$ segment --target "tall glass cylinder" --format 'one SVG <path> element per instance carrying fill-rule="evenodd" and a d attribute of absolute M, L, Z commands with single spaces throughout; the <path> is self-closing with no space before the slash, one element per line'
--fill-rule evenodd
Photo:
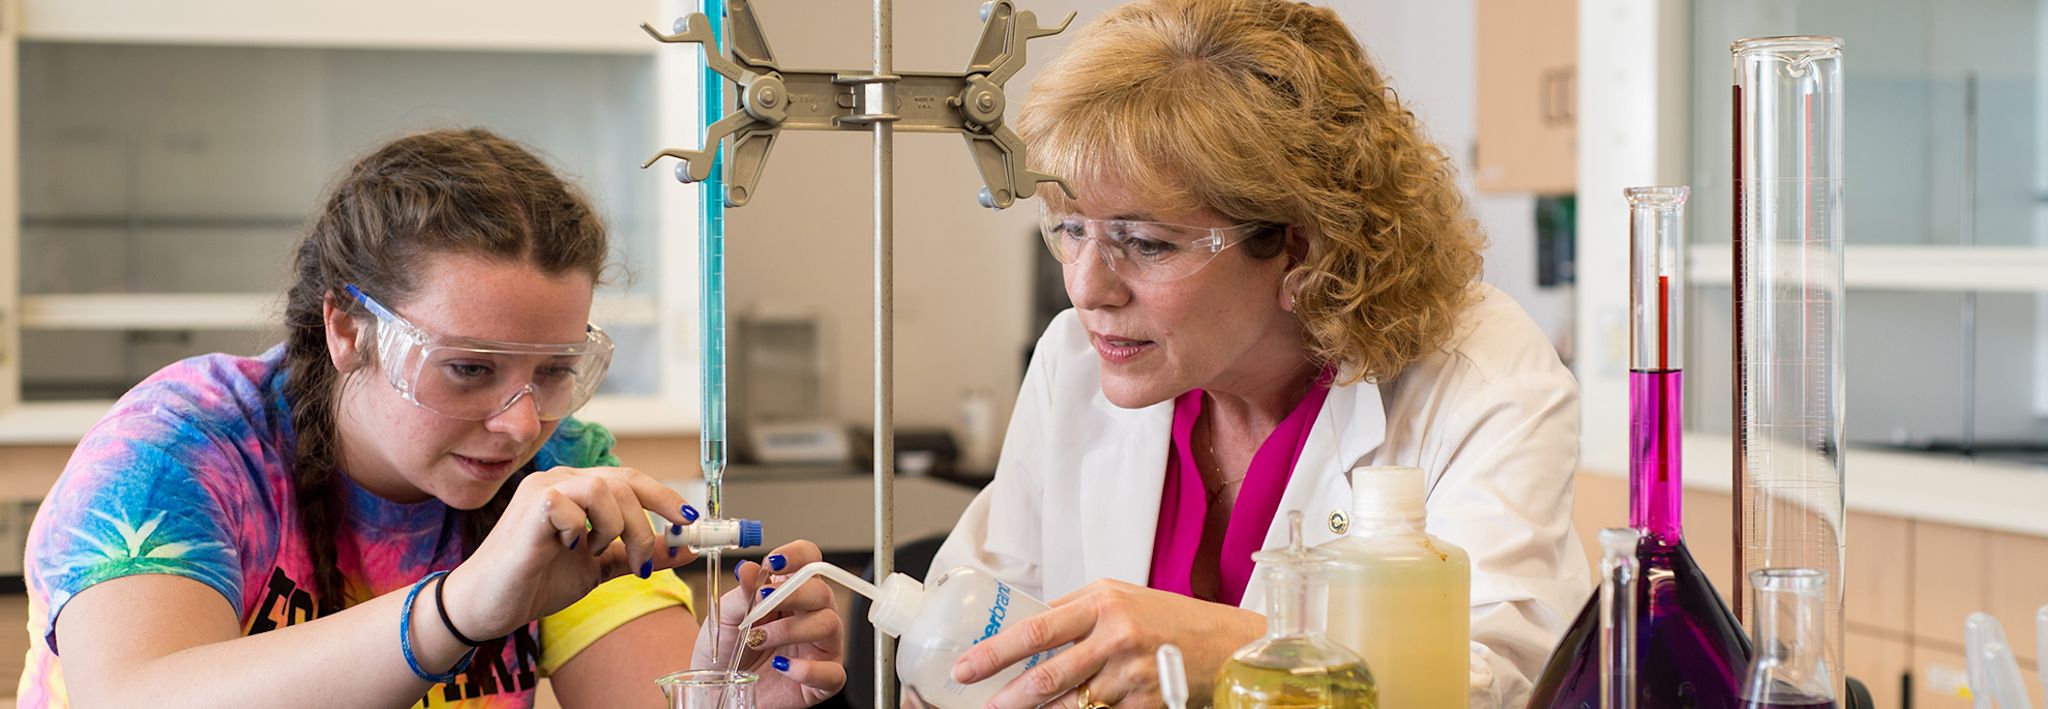
<path fill-rule="evenodd" d="M 1811 568 L 1824 572 L 1824 657 L 1830 676 L 1841 682 L 1843 649 L 1844 514 L 1842 440 L 1843 166 L 1843 94 L 1840 38 L 1797 36 L 1748 39 L 1733 44 L 1735 233 L 1734 238 L 1735 358 L 1734 487 L 1740 496 L 1736 522 L 1737 580 L 1765 567 Z M 1754 628 L 1755 609 L 1743 615 Z"/>

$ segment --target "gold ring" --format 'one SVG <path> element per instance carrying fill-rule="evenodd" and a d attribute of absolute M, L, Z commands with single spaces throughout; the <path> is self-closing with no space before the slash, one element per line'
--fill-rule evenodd
<path fill-rule="evenodd" d="M 1085 683 L 1078 688 L 1079 692 L 1079 709 L 1111 709 L 1110 705 L 1093 702 L 1088 688 Z"/>

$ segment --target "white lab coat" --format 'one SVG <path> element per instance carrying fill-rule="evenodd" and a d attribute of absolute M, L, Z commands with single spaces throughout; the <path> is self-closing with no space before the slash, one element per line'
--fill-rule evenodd
<path fill-rule="evenodd" d="M 1467 549 L 1472 561 L 1472 708 L 1523 707 L 1535 676 L 1592 588 L 1587 561 L 1571 525 L 1572 483 L 1578 448 L 1577 385 L 1539 329 L 1512 299 L 1489 285 L 1476 285 L 1482 295 L 1444 351 L 1425 358 L 1389 382 L 1331 389 L 1281 499 L 1264 547 L 1285 546 L 1287 511 L 1302 510 L 1309 545 L 1335 539 L 1328 522 L 1332 512 L 1351 509 L 1347 471 L 1358 464 L 1411 465 L 1427 471 L 1427 531 Z M 1040 340 L 1020 391 L 993 482 L 970 505 L 934 561 L 933 572 L 966 565 L 982 568 L 1033 596 L 1051 601 L 1101 578 L 1147 585 L 1163 485 L 1173 406 L 1171 400 L 1137 410 L 1115 407 L 1099 390 L 1097 356 L 1072 310 L 1055 319 Z M 1245 607 L 1260 611 L 1263 595 L 1256 575 L 1244 598 Z"/>

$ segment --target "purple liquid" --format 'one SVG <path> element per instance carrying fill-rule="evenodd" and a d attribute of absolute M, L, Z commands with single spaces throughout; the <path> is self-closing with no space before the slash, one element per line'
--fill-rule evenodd
<path fill-rule="evenodd" d="M 1652 371 L 1636 370 L 1630 372 L 1631 406 L 1631 507 L 1630 524 L 1646 536 L 1673 545 L 1682 539 L 1682 482 L 1683 370 Z"/>
<path fill-rule="evenodd" d="M 1741 709 L 1836 709 L 1837 703 L 1830 700 L 1818 700 L 1810 702 L 1776 703 L 1746 702 Z"/>
<path fill-rule="evenodd" d="M 1739 691 L 1750 658 L 1750 646 L 1737 622 L 1682 543 L 1668 547 L 1646 538 L 1638 547 L 1642 583 L 1638 587 L 1638 701 L 1639 709 L 1690 708 L 1733 709 L 1743 706 Z M 1538 679 L 1529 705 L 1531 709 L 1594 709 L 1599 706 L 1600 684 L 1598 596 L 1596 592 L 1568 631 Z"/>
<path fill-rule="evenodd" d="M 1743 706 L 1740 691 L 1750 657 L 1750 646 L 1738 622 L 1683 544 L 1679 434 L 1681 430 L 1682 373 L 1674 371 L 1631 371 L 1632 406 L 1631 524 L 1645 534 L 1636 551 L 1641 570 L 1637 593 L 1638 708 L 1643 709 L 1737 709 Z M 1600 705 L 1599 613 L 1597 589 L 1551 656 L 1537 682 L 1529 705 L 1531 709 L 1593 709 Z"/>

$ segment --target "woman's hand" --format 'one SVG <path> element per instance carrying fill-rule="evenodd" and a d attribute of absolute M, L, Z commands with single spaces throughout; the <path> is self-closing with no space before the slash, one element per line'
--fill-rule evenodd
<path fill-rule="evenodd" d="M 698 516 L 673 489 L 639 472 L 625 468 L 557 468 L 523 478 L 498 522 L 471 556 L 450 573 L 444 583 L 449 613 L 457 628 L 474 640 L 500 637 L 534 620 L 567 607 L 606 580 L 631 573 L 645 577 L 656 571 L 686 564 L 696 558 L 689 550 L 666 548 L 666 537 L 648 522 L 648 510 L 675 526 L 691 524 Z"/>
<path fill-rule="evenodd" d="M 1265 618 L 1250 611 L 1105 579 L 1052 602 L 1053 610 L 1010 626 L 967 652 L 953 667 L 953 679 L 965 683 L 980 681 L 1036 653 L 1073 644 L 1048 660 L 1037 665 L 1000 689 L 991 701 L 994 707 L 1029 709 L 1043 705 L 1065 709 L 1081 707 L 1081 687 L 1086 687 L 1088 703 L 1121 707 L 1161 707 L 1155 652 L 1162 643 L 1178 644 L 1185 658 L 1192 707 L 1208 704 L 1209 682 L 1234 651 L 1264 634 Z"/>
<path fill-rule="evenodd" d="M 773 591 L 795 571 L 822 558 L 819 548 L 809 541 L 797 541 L 777 548 L 766 558 L 767 566 L 744 561 L 734 569 L 740 584 L 718 600 L 716 615 L 699 634 L 691 667 L 703 669 L 722 669 L 732 666 L 734 645 L 742 645 L 738 667 L 760 675 L 754 698 L 761 709 L 793 709 L 814 705 L 841 690 L 847 678 L 841 660 L 843 627 L 831 589 L 821 580 L 813 579 L 787 597 L 775 610 L 762 617 L 743 639 L 738 627 L 755 603 Z M 717 652 L 710 645 L 710 622 L 721 624 Z"/>

